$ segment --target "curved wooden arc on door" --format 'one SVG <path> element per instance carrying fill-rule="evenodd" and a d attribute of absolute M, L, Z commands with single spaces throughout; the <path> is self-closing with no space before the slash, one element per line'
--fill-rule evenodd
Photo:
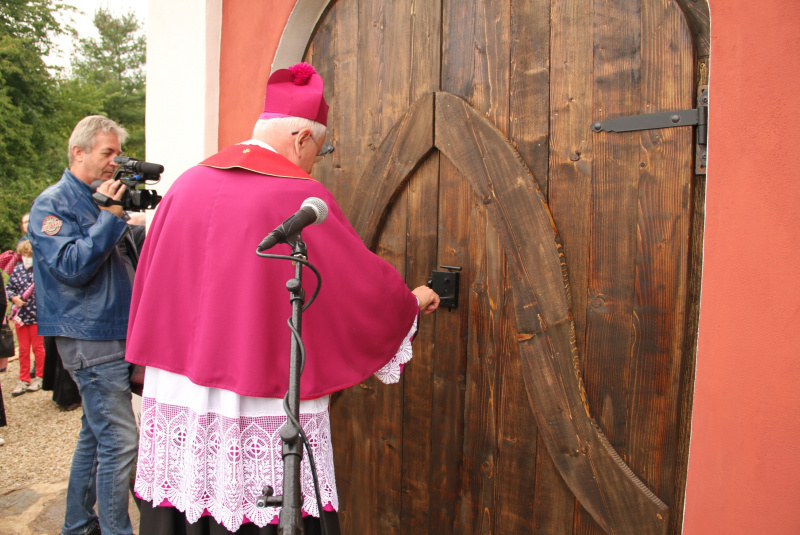
<path fill-rule="evenodd" d="M 692 34 L 693 34 L 697 57 L 708 57 L 710 53 L 710 14 L 708 0 L 675 0 L 683 12 L 686 18 Z"/>
<path fill-rule="evenodd" d="M 632 472 L 609 443 L 590 414 L 584 391 L 570 308 L 569 287 L 563 255 L 548 208 L 531 173 L 501 132 L 461 99 L 451 94 L 439 92 L 420 99 L 391 130 L 363 172 L 351 203 L 354 227 L 368 245 L 374 247 L 386 208 L 426 155 L 435 147 L 456 166 L 485 204 L 495 227 L 502 238 L 508 261 L 516 274 L 515 297 L 520 353 L 528 396 L 544 442 L 562 476 L 574 494 L 606 533 L 631 535 L 664 534 L 668 526 L 668 508 Z"/>
<path fill-rule="evenodd" d="M 401 118 L 383 140 L 358 180 L 349 204 L 343 209 L 350 219 L 353 226 L 370 249 L 375 249 L 378 231 L 382 228 L 387 206 L 391 204 L 403 185 L 427 156 L 434 148 L 434 94 L 427 94 L 419 99 Z"/>

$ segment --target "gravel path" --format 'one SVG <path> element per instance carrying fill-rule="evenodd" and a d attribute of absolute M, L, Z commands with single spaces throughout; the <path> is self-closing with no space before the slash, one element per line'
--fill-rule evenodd
<path fill-rule="evenodd" d="M 67 412 L 60 409 L 52 400 L 52 392 L 42 390 L 12 398 L 11 392 L 18 382 L 19 362 L 15 359 L 9 362 L 7 371 L 0 374 L 0 381 L 8 426 L 0 428 L 0 436 L 6 443 L 0 447 L 0 495 L 13 490 L 41 483 L 52 483 L 67 480 L 69 473 L 72 455 L 81 426 L 82 409 Z"/>

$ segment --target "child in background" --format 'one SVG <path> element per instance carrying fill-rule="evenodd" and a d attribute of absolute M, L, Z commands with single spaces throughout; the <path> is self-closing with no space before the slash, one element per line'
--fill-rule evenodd
<path fill-rule="evenodd" d="M 16 330 L 19 349 L 20 381 L 11 394 L 15 397 L 28 392 L 33 392 L 41 389 L 45 354 L 42 336 L 38 336 L 38 331 L 32 264 L 32 248 L 28 240 L 23 240 L 18 244 L 17 251 L 22 257 L 22 262 L 16 265 L 9 279 L 6 290 L 9 299 L 13 304 L 10 319 L 16 323 Z M 36 377 L 31 379 L 31 363 L 30 354 L 33 348 L 36 372 Z"/>

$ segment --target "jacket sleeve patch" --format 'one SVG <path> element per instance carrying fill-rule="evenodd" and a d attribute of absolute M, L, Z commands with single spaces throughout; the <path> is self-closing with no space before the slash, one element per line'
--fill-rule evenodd
<path fill-rule="evenodd" d="M 45 217 L 43 221 L 42 228 L 42 232 L 50 236 L 57 234 L 61 229 L 63 224 L 62 220 L 55 216 L 50 215 Z"/>

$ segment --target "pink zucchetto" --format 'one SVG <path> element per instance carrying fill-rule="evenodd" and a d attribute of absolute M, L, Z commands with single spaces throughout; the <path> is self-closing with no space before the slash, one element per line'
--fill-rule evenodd
<path fill-rule="evenodd" d="M 294 65 L 290 68 L 277 70 L 270 76 L 267 85 L 264 109 L 259 119 L 267 119 L 281 117 L 303 117 L 327 125 L 328 106 L 323 96 L 324 82 L 311 64 L 303 62 Z"/>

